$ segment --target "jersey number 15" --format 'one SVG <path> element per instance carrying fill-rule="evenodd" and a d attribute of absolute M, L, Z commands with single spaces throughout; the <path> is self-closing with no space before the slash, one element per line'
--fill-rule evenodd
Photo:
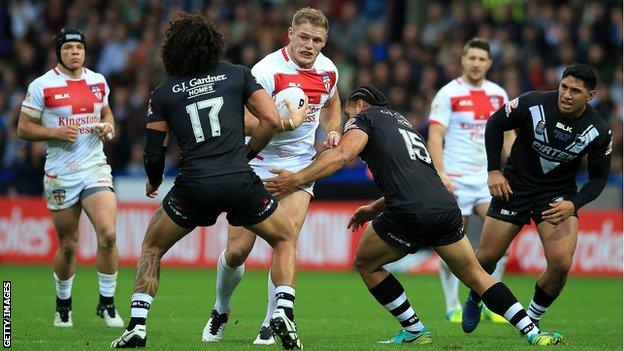
<path fill-rule="evenodd" d="M 197 143 L 205 141 L 204 133 L 200 118 L 200 112 L 205 109 L 210 109 L 208 115 L 212 137 L 216 137 L 221 135 L 221 131 L 218 113 L 223 105 L 223 96 L 214 98 L 203 100 L 187 105 L 186 110 L 189 115 L 193 132 Z M 205 116 L 205 113 L 201 114 Z"/>
<path fill-rule="evenodd" d="M 415 133 L 399 128 L 399 131 L 403 138 L 409 155 L 412 160 L 417 160 L 417 158 L 421 160 L 426 163 L 431 164 L 432 160 L 421 138 Z"/>

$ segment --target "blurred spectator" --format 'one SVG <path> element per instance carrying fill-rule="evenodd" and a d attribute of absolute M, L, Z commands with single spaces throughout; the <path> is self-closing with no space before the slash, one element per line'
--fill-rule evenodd
<path fill-rule="evenodd" d="M 15 128 L 17 115 L 29 81 L 42 74 L 57 62 L 51 49 L 52 34 L 65 26 L 75 26 L 84 30 L 87 37 L 87 65 L 106 74 L 111 90 L 111 106 L 117 119 L 119 138 L 105 150 L 115 173 L 143 174 L 139 154 L 143 141 L 144 118 L 148 94 L 165 77 L 159 52 L 165 26 L 177 10 L 199 11 L 219 24 L 227 43 L 227 58 L 250 67 L 266 54 L 279 48 L 286 42 L 285 31 L 295 10 L 302 6 L 314 6 L 325 10 L 330 19 L 330 38 L 323 52 L 334 58 L 341 76 L 339 90 L 344 99 L 356 85 L 374 84 L 387 94 L 394 108 L 402 112 L 426 135 L 425 117 L 434 93 L 445 82 L 460 75 L 459 61 L 463 42 L 476 35 L 489 39 L 495 63 L 488 78 L 504 86 L 512 98 L 528 90 L 556 89 L 563 68 L 573 62 L 584 62 L 593 66 L 600 78 L 598 93 L 593 102 L 612 126 L 614 134 L 614 172 L 622 172 L 622 1 L 601 1 L 481 0 L 423 1 L 415 6 L 407 6 L 408 1 L 356 0 L 282 1 L 278 0 L 216 1 L 176 0 L 167 1 L 145 0 L 51 0 L 43 2 L 32 0 L 10 0 L 0 2 L 0 181 L 24 192 L 24 186 L 6 181 L 42 165 L 35 161 L 40 148 L 28 146 L 16 139 Z M 167 173 L 176 173 L 177 149 L 175 145 L 168 150 Z M 363 167 L 357 161 L 353 167 Z"/>

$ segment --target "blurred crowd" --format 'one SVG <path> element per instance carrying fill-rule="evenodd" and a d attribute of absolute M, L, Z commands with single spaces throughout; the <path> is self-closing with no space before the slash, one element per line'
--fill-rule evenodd
<path fill-rule="evenodd" d="M 329 40 L 322 52 L 335 62 L 340 72 L 339 91 L 343 98 L 358 84 L 374 84 L 386 93 L 392 106 L 403 113 L 426 135 L 427 119 L 430 102 L 439 88 L 461 74 L 460 57 L 464 43 L 475 35 L 490 40 L 494 64 L 487 78 L 502 85 L 511 98 L 529 90 L 555 89 L 565 66 L 576 61 L 590 64 L 600 77 L 596 96 L 591 103 L 611 125 L 615 135 L 613 173 L 620 174 L 622 170 L 622 1 L 481 0 L 469 1 L 443 1 L 321 0 L 313 1 L 249 0 L 239 1 L 157 0 L 49 0 L 44 2 L 27 0 L 0 1 L 0 185 L 0 193 L 37 194 L 41 192 L 42 168 L 45 150 L 41 143 L 26 143 L 16 137 L 16 125 L 21 103 L 29 83 L 57 63 L 51 39 L 61 27 L 77 27 L 85 32 L 87 43 L 87 67 L 105 75 L 111 89 L 109 101 L 116 120 L 118 137 L 105 149 L 115 174 L 144 175 L 142 160 L 144 119 L 149 92 L 165 77 L 160 52 L 164 29 L 177 10 L 198 11 L 218 23 L 227 43 L 226 59 L 250 67 L 265 55 L 285 45 L 292 14 L 301 6 L 310 6 L 324 10 L 330 21 Z M 176 173 L 177 148 L 169 149 L 167 167 L 170 174 Z"/>

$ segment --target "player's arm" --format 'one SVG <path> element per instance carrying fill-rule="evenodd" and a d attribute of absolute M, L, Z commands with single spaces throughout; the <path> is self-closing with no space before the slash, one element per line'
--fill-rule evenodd
<path fill-rule="evenodd" d="M 443 183 L 450 192 L 454 193 L 456 189 L 446 174 L 443 159 L 443 152 L 444 138 L 446 131 L 446 127 L 439 123 L 429 123 L 428 135 L 427 148 L 430 154 L 435 167 Z"/>
<path fill-rule="evenodd" d="M 108 141 L 114 138 L 115 134 L 115 123 L 114 119 L 110 105 L 105 105 L 101 110 L 101 116 L 100 123 L 96 127 L 96 132 L 98 137 L 103 141 Z"/>
<path fill-rule="evenodd" d="M 332 174 L 345 166 L 355 158 L 364 148 L 368 141 L 368 134 L 358 129 L 353 129 L 346 132 L 343 136 L 341 141 L 337 146 L 322 153 L 307 167 L 297 173 L 293 173 L 285 170 L 270 170 L 279 176 L 272 178 L 265 181 L 266 188 L 277 196 L 288 194 L 295 190 L 300 185 L 309 183 L 318 179 Z"/>
<path fill-rule="evenodd" d="M 339 144 L 341 136 L 341 126 L 342 122 L 341 117 L 341 110 L 339 94 L 337 90 L 336 90 L 333 96 L 325 103 L 320 112 L 320 122 L 326 134 L 326 139 L 323 145 L 328 148 L 333 148 Z"/>
<path fill-rule="evenodd" d="M 250 135 L 250 139 L 247 145 L 248 151 L 247 159 L 252 159 L 256 155 L 267 145 L 276 132 L 279 124 L 279 119 L 277 109 L 273 101 L 265 89 L 258 89 L 252 93 L 246 103 L 247 109 L 258 119 L 258 123 L 253 129 Z"/>
<path fill-rule="evenodd" d="M 347 229 L 351 228 L 352 232 L 356 231 L 366 222 L 371 220 L 375 217 L 382 212 L 385 207 L 385 196 L 380 198 L 372 203 L 358 207 L 354 212 L 354 213 L 348 224 Z"/>
<path fill-rule="evenodd" d="M 507 164 L 506 163 L 508 158 L 511 153 L 511 150 L 516 138 L 516 131 L 514 130 L 510 130 L 512 131 L 508 131 L 504 132 L 504 136 L 503 147 L 501 158 L 501 165 Z"/>
<path fill-rule="evenodd" d="M 157 190 L 161 183 L 162 183 L 165 164 L 165 159 L 168 142 L 168 137 L 169 127 L 166 121 L 156 121 L 146 123 L 145 145 L 144 154 L 143 153 L 144 166 L 148 179 L 146 186 L 146 196 L 154 198 L 157 194 Z"/>
<path fill-rule="evenodd" d="M 50 128 L 42 126 L 41 119 L 42 111 L 37 110 L 26 107 L 23 106 L 19 116 L 17 130 L 18 137 L 24 140 L 33 141 L 43 141 L 52 139 L 56 140 L 72 142 L 76 140 L 78 133 L 78 126 L 74 125 L 67 125 L 56 128 Z"/>

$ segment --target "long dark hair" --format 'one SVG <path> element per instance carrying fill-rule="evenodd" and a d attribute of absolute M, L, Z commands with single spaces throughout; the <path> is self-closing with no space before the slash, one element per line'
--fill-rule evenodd
<path fill-rule="evenodd" d="M 182 12 L 175 17 L 171 22 L 165 33 L 166 37 L 162 48 L 161 55 L 167 74 L 172 76 L 177 75 L 181 76 L 195 74 L 211 70 L 218 62 L 224 50 L 224 40 L 216 25 L 199 14 L 193 14 Z"/>

